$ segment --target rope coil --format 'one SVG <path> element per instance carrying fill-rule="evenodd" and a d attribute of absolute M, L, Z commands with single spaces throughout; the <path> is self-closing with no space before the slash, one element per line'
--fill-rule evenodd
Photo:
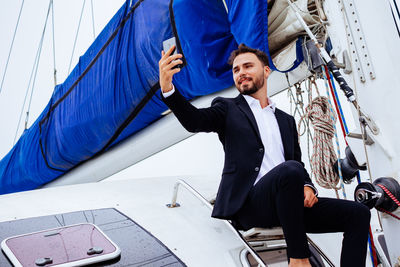
<path fill-rule="evenodd" d="M 334 149 L 332 140 L 335 130 L 333 125 L 336 123 L 336 116 L 332 111 L 327 97 L 321 96 L 317 96 L 306 108 L 306 114 L 300 119 L 299 126 L 303 119 L 308 118 L 312 123 L 314 130 L 313 153 L 311 157 L 312 172 L 318 185 L 324 188 L 337 190 L 341 189 L 337 185 L 339 181 L 339 177 L 333 168 L 334 163 L 338 160 Z"/>

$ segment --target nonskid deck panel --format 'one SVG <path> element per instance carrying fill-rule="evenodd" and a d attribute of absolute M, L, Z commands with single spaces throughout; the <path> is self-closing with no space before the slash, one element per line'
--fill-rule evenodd
<path fill-rule="evenodd" d="M 148 265 L 157 266 L 187 266 L 175 255 L 159 240 L 135 222 L 114 208 L 107 208 L 105 209 L 99 209 L 82 211 L 46 216 L 10 221 L 0 223 L 0 239 L 3 240 L 7 237 L 69 225 L 81 223 L 91 223 L 96 225 L 115 243 L 121 248 L 121 257 L 103 264 L 110 266 L 144 266 Z M 4 254 L 0 254 L 0 266 L 12 266 Z"/>

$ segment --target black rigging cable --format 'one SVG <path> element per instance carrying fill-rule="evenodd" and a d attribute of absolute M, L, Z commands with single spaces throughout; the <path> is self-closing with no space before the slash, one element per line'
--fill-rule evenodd
<path fill-rule="evenodd" d="M 52 5 L 52 0 L 50 0 L 49 4 L 46 18 L 41 38 L 39 44 L 39 45 L 35 58 L 32 70 L 30 76 L 24 99 L 23 106 L 22 106 L 16 130 L 13 142 L 13 146 L 14 145 L 18 134 L 18 130 L 20 125 L 25 106 L 31 83 L 33 77 L 33 79 L 32 88 L 30 97 L 28 107 L 26 114 L 25 125 L 25 130 L 27 127 L 27 125 L 29 117 L 29 113 L 35 84 L 40 57 L 45 33 L 48 19 Z"/>
<path fill-rule="evenodd" d="M 394 23 L 396 27 L 399 36 L 400 38 L 400 31 L 399 27 L 398 22 L 400 19 L 400 14 L 399 9 L 395 0 L 393 0 L 392 3 L 391 8 L 391 12 L 393 17 Z"/>
<path fill-rule="evenodd" d="M 79 21 L 74 42 L 72 53 L 68 69 L 68 75 L 70 72 L 70 70 L 72 62 L 75 49 L 78 36 L 80 28 L 82 18 L 84 9 L 85 7 L 86 0 L 84 0 L 83 3 L 82 7 Z"/>
<path fill-rule="evenodd" d="M 12 50 L 16 34 L 18 28 L 21 15 L 24 4 L 24 0 L 23 0 L 21 4 L 21 5 L 17 21 L 13 36 L 9 52 L 8 57 L 6 63 L 5 69 L 3 75 L 0 87 L 0 93 L 1 93 L 3 86 L 4 81 L 8 67 L 8 65 Z"/>

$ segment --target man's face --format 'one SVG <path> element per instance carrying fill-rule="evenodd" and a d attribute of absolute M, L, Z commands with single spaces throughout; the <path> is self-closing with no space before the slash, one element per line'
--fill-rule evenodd
<path fill-rule="evenodd" d="M 263 65 L 256 55 L 252 53 L 244 53 L 239 55 L 234 59 L 232 67 L 233 74 L 233 78 L 236 86 L 240 93 L 245 95 L 249 95 L 253 94 L 263 87 L 266 79 L 268 76 L 270 71 L 268 67 Z"/>

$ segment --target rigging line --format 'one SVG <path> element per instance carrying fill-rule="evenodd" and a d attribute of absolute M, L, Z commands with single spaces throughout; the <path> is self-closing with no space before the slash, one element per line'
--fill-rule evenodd
<path fill-rule="evenodd" d="M 307 128 L 307 154 L 309 162 L 311 162 L 310 145 L 310 139 L 312 144 L 313 144 L 313 138 L 311 132 L 310 125 L 310 121 L 307 117 L 306 122 L 306 124 L 305 124 Z M 311 86 L 307 87 L 306 85 L 306 88 L 308 95 L 309 98 L 307 99 L 309 100 L 308 103 L 311 103 L 310 99 L 312 99 L 311 93 L 312 95 L 312 90 Z M 311 173 L 313 176 L 313 169 L 312 164 L 310 164 Z"/>
<path fill-rule="evenodd" d="M 334 78 L 331 72 L 329 72 L 329 75 L 331 83 L 332 86 L 330 88 L 335 97 L 334 98 L 337 109 L 338 108 L 337 112 L 339 113 L 340 117 L 339 116 L 340 121 L 343 125 L 342 128 L 344 128 L 344 133 L 343 131 L 344 137 L 349 133 L 349 131 L 347 125 L 342 108 L 336 88 L 334 80 Z M 347 145 L 347 142 L 346 143 Z"/>
<path fill-rule="evenodd" d="M 51 112 L 64 100 L 79 83 L 83 78 L 89 71 L 99 58 L 111 42 L 117 35 L 120 29 L 124 26 L 135 10 L 144 0 L 138 0 L 130 9 L 128 13 L 126 15 L 122 20 L 118 26 L 110 36 L 108 39 L 101 48 L 96 55 L 77 79 L 64 94 L 61 98 L 58 99 L 55 103 L 51 105 L 45 117 L 40 121 L 39 126 L 40 132 L 41 130 L 41 126 L 44 122 L 46 120 L 49 118 Z M 178 48 L 179 46 L 179 42 L 177 42 Z"/>
<path fill-rule="evenodd" d="M 391 0 L 393 1 L 390 1 L 391 9 L 391 11 L 396 28 L 399 35 L 400 38 L 399 24 L 400 24 L 400 13 L 399 9 L 395 0 Z"/>
<path fill-rule="evenodd" d="M 54 74 L 54 84 L 56 87 L 57 83 L 57 78 L 56 61 L 56 54 L 55 37 L 55 32 L 54 27 L 55 29 L 54 20 L 54 4 L 53 0 L 51 0 L 52 18 L 52 28 L 53 46 L 53 56 Z"/>
<path fill-rule="evenodd" d="M 68 73 L 69 75 L 70 71 L 71 66 L 74 53 L 75 49 L 78 36 L 80 28 L 82 18 L 85 5 L 86 1 L 87 0 L 84 0 L 83 3 L 82 7 L 79 21 L 74 42 L 72 53 L 70 60 L 69 66 L 68 69 Z"/>
<path fill-rule="evenodd" d="M 72 92 L 93 66 L 103 53 L 111 42 L 112 42 L 119 32 L 125 25 L 128 20 L 129 20 L 136 9 L 144 0 L 139 0 L 132 6 L 131 6 L 125 17 L 123 17 L 118 26 L 112 33 L 93 59 L 90 62 L 85 69 L 71 86 L 64 94 L 61 98 L 59 98 L 56 102 L 51 104 L 48 110 L 46 115 L 40 120 L 39 125 L 39 130 L 40 136 L 42 133 L 42 126 L 44 122 L 48 120 L 50 116 L 52 111 Z M 122 125 L 117 130 L 114 135 L 116 139 L 122 131 L 130 122 L 135 117 L 142 107 L 138 108 L 143 102 L 147 103 L 159 88 L 159 82 L 156 83 L 147 93 L 145 97 L 141 101 Z M 46 147 L 44 146 L 42 140 L 42 137 L 39 137 L 40 151 L 47 167 L 53 170 L 59 171 L 64 173 L 66 170 L 55 168 L 49 165 L 49 163 L 44 152 Z M 177 38 L 177 44 L 178 48 L 180 47 L 179 38 Z M 79 164 L 83 163 L 89 159 L 79 163 Z M 107 149 L 104 146 L 103 149 Z M 94 156 L 90 157 L 93 158 Z"/>
<path fill-rule="evenodd" d="M 395 15 L 393 11 L 393 9 L 391 6 L 391 12 L 393 17 L 394 23 L 396 27 L 399 37 L 400 37 L 400 32 L 399 27 L 397 23 Z"/>
<path fill-rule="evenodd" d="M 343 125 L 342 113 L 337 100 L 336 98 L 337 94 L 334 93 L 333 84 L 333 82 L 330 75 L 329 70 L 324 73 L 325 74 L 326 74 L 328 84 L 331 91 L 332 96 L 333 100 L 339 120 L 343 135 L 345 137 L 347 133 L 347 128 L 346 130 L 344 123 Z M 345 144 L 348 145 L 346 138 L 344 138 Z"/>
<path fill-rule="evenodd" d="M 11 54 L 14 43 L 17 30 L 19 25 L 20 19 L 24 4 L 24 0 L 23 0 L 21 4 L 21 5 L 17 21 L 13 36 L 12 41 L 10 47 L 9 53 L 7 59 L 5 69 L 3 74 L 2 81 L 0 87 L 0 93 L 1 93 L 3 86 L 4 81 L 8 67 L 9 61 Z"/>
<path fill-rule="evenodd" d="M 330 82 L 330 88 L 332 92 L 333 98 L 334 102 L 335 100 L 335 105 L 337 110 L 339 121 L 341 124 L 342 129 L 343 133 L 343 137 L 345 142 L 347 146 L 349 146 L 346 137 L 349 132 L 348 128 L 343 111 L 341 105 L 339 97 L 337 93 L 337 92 L 334 80 L 333 81 L 333 76 L 331 72 L 329 72 Z M 358 184 L 361 182 L 361 178 L 360 173 L 358 170 L 356 175 Z"/>
<path fill-rule="evenodd" d="M 340 183 L 340 185 L 344 199 L 347 199 L 347 195 L 345 190 L 342 172 L 340 154 L 340 148 L 339 141 L 337 133 L 337 128 L 335 123 L 335 119 L 333 124 L 334 125 L 332 125 L 334 129 L 334 133 L 336 144 L 337 155 L 338 165 L 338 172 Z M 332 114 L 335 114 L 332 103 L 331 102 L 331 96 L 329 92 L 329 88 L 328 81 L 329 78 L 328 69 L 326 65 L 321 66 L 322 69 L 322 73 L 326 89 L 326 94 L 328 99 L 329 105 L 329 110 L 330 108 Z M 339 197 L 337 190 L 335 190 L 335 192 L 338 199 Z"/>
<path fill-rule="evenodd" d="M 29 117 L 29 113 L 30 111 L 33 94 L 35 87 L 36 80 L 37 76 L 37 73 L 39 66 L 40 59 L 43 43 L 44 32 L 43 33 L 42 41 L 40 47 L 39 54 L 35 71 L 34 78 L 32 85 L 32 88 L 30 97 L 27 111 L 27 115 L 25 123 L 25 129 L 27 129 L 27 125 Z M 51 1 L 52 3 L 52 0 Z"/>
<path fill-rule="evenodd" d="M 304 110 L 303 96 L 301 99 L 302 102 L 300 106 L 303 114 L 300 117 L 299 121 L 297 125 L 298 133 L 299 137 L 304 135 L 306 132 L 307 144 L 307 154 L 309 162 L 311 163 L 310 147 L 310 139 L 313 144 L 313 142 L 311 132 L 309 125 L 310 120 L 307 118 Z M 314 176 L 314 172 L 313 165 L 311 164 L 310 165 L 311 172 L 310 176 L 311 178 Z M 305 125 L 304 126 L 304 130 L 302 133 L 301 128 L 301 124 Z M 308 93 L 310 88 L 305 85 L 306 91 L 307 89 Z M 308 101 L 309 104 L 312 101 Z M 296 105 L 298 104 L 296 103 L 295 103 Z"/>
<path fill-rule="evenodd" d="M 91 0 L 91 7 L 92 19 L 93 35 L 94 40 L 96 36 L 95 31 L 95 24 L 94 13 L 93 0 Z"/>
<path fill-rule="evenodd" d="M 18 134 L 18 130 L 20 125 L 25 106 L 31 83 L 33 76 L 35 81 L 40 58 L 41 51 L 43 43 L 45 33 L 48 19 L 50 11 L 50 9 L 52 5 L 52 0 L 50 0 L 46 18 L 43 30 L 34 62 L 32 70 L 30 76 L 24 99 L 23 106 L 22 106 L 16 130 L 13 142 L 13 146 L 14 145 Z M 29 116 L 29 112 L 32 99 L 33 89 L 34 91 L 34 85 L 33 85 L 29 103 L 29 107 L 27 111 L 27 117 Z M 25 122 L 25 128 L 26 130 L 27 121 L 28 117 Z M 35 82 L 32 83 L 34 84 Z"/>
<path fill-rule="evenodd" d="M 25 106 L 27 98 L 29 91 L 29 90 L 33 75 L 37 60 L 38 56 L 38 53 L 36 53 L 36 54 L 32 70 L 30 76 L 28 84 L 25 95 L 23 104 L 21 110 L 17 125 L 16 130 L 13 141 L 13 147 L 15 144 L 18 133 L 19 128 L 21 121 Z"/>

